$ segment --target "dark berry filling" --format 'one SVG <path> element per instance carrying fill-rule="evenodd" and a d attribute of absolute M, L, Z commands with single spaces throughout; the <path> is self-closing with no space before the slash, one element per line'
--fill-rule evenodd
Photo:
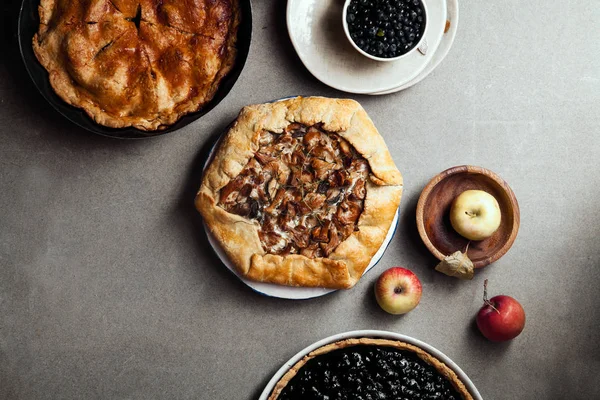
<path fill-rule="evenodd" d="M 399 399 L 455 400 L 462 399 L 451 383 L 432 366 L 425 362 L 414 353 L 390 347 L 359 345 L 336 350 L 309 360 L 288 383 L 277 399 L 284 400 L 301 400 L 390 399 Z"/>
<path fill-rule="evenodd" d="M 424 7 L 421 0 L 352 0 L 348 7 L 346 18 L 350 35 L 355 44 L 361 49 L 369 54 L 383 58 L 391 58 L 400 56 L 408 52 L 417 45 L 424 33 L 426 20 Z"/>

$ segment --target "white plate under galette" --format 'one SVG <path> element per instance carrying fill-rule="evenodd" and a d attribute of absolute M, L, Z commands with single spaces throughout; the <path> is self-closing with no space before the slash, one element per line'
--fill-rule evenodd
<path fill-rule="evenodd" d="M 207 159 L 201 188 L 196 199 L 196 206 L 203 216 L 208 240 L 223 263 L 243 282 L 256 291 L 269 296 L 293 299 L 303 299 L 321 296 L 341 288 L 350 288 L 379 261 L 395 233 L 398 220 L 398 207 L 402 191 L 401 174 L 396 168 L 381 137 L 363 109 L 354 100 L 294 97 L 265 104 L 246 106 L 224 136 L 216 143 Z M 219 173 L 229 166 L 245 165 L 231 158 L 235 151 L 246 156 L 247 150 L 240 150 L 244 137 L 255 139 L 254 128 L 260 132 L 259 150 L 253 150 L 255 155 L 241 171 L 227 173 L 227 182 L 221 183 Z M 302 124 L 321 114 L 324 108 L 331 111 L 323 113 L 336 121 L 303 128 Z M 362 213 L 349 215 L 335 208 L 339 198 L 343 207 L 348 202 L 360 202 L 351 210 L 362 209 Z M 309 183 L 296 182 L 295 156 L 300 160 L 304 182 L 310 173 Z M 306 196 L 306 208 L 284 208 L 287 201 L 293 207 L 295 196 Z M 259 121 L 288 125 L 278 134 Z M 255 215 L 245 208 L 244 196 L 255 198 Z M 271 243 L 269 230 L 276 224 L 279 241 Z M 294 123 L 265 117 L 272 114 L 294 119 Z M 256 239 L 261 241 L 260 248 L 251 247 L 255 241 L 252 229 L 259 229 Z M 281 172 L 275 178 L 264 176 L 275 167 Z M 341 160 L 339 164 L 325 162 L 328 156 Z M 273 178 L 284 186 L 271 190 Z M 345 176 L 343 182 L 337 180 L 342 163 L 345 167 L 341 176 Z M 270 202 L 288 210 L 280 214 Z M 346 145 L 338 155 L 336 141 Z M 299 219 L 296 225 L 285 221 L 295 216 Z M 261 259 L 273 261 L 262 269 Z M 319 232 L 329 230 L 325 241 Z M 369 179 L 364 181 L 353 184 L 351 179 Z M 281 239 L 290 241 L 279 249 Z M 248 224 L 242 215 L 257 222 Z M 256 191 L 241 190 L 253 185 Z M 269 194 L 259 195 L 268 186 Z M 311 218 L 316 218 L 321 224 L 311 223 Z M 363 153 L 352 149 L 357 144 Z M 284 149 L 293 147 L 293 155 Z M 362 178 L 363 172 L 368 174 L 368 178 Z M 368 161 L 361 156 L 367 153 Z M 286 197 L 286 190 L 293 197 Z M 365 167 L 355 171 L 358 165 Z M 342 136 L 350 138 L 348 143 Z M 362 136 L 371 138 L 368 142 Z"/>
<path fill-rule="evenodd" d="M 298 287 L 283 286 L 274 284 L 260 282 L 256 282 L 246 278 L 238 272 L 207 227 L 204 225 L 208 240 L 217 255 L 224 265 L 240 279 L 246 285 L 258 293 L 271 297 L 297 300 L 315 298 L 337 291 L 337 289 Z M 396 212 L 392 225 L 388 232 L 385 240 L 378 251 L 372 259 L 370 264 L 364 271 L 363 276 L 375 266 L 379 262 L 388 246 L 393 238 L 396 231 L 399 217 L 398 212 Z"/>

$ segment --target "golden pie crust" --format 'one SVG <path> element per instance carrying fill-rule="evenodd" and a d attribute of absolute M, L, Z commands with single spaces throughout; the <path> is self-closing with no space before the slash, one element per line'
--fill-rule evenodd
<path fill-rule="evenodd" d="M 237 32 L 240 19 L 238 0 L 194 0 L 190 1 L 162 0 L 41 0 L 39 8 L 40 27 L 33 39 L 33 50 L 41 64 L 47 69 L 53 90 L 66 102 L 82 109 L 99 124 L 114 128 L 134 127 L 141 130 L 159 130 L 173 124 L 184 115 L 199 110 L 213 98 L 223 77 L 232 69 L 235 61 Z"/>
<path fill-rule="evenodd" d="M 351 338 L 332 343 L 319 348 L 311 352 L 291 367 L 277 383 L 268 399 L 269 400 L 276 400 L 289 382 L 308 361 L 319 356 L 336 350 L 359 345 L 366 345 L 388 347 L 409 351 L 414 353 L 421 359 L 436 369 L 438 373 L 448 380 L 464 400 L 473 400 L 472 396 L 455 372 L 444 363 L 421 348 L 408 343 L 396 340 L 368 338 Z"/>
<path fill-rule="evenodd" d="M 350 288 L 356 284 L 373 257 L 383 243 L 399 205 L 403 188 L 401 175 L 395 165 L 383 139 L 362 107 L 356 101 L 315 97 L 299 97 L 276 102 L 244 107 L 224 137 L 204 175 L 195 203 L 206 224 L 240 274 L 251 280 L 293 286 L 337 288 Z M 274 254 L 266 251 L 259 235 L 262 228 L 259 221 L 229 212 L 220 206 L 221 190 L 237 177 L 254 158 L 260 147 L 261 135 L 268 131 L 275 135 L 284 134 L 291 124 L 302 124 L 308 127 L 316 126 L 350 144 L 357 155 L 368 161 L 369 173 L 365 183 L 366 194 L 356 228 L 325 257 L 312 258 L 301 254 Z"/>

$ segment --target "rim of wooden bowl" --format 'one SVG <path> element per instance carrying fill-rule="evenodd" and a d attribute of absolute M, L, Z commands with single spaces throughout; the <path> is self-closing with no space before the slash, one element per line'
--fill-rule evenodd
<path fill-rule="evenodd" d="M 431 241 L 426 233 L 424 222 L 424 209 L 428 198 L 435 186 L 443 180 L 453 175 L 465 173 L 481 174 L 486 176 L 496 182 L 509 198 L 511 204 L 513 216 L 513 224 L 510 235 L 502 247 L 497 251 L 484 259 L 474 262 L 474 268 L 482 268 L 496 261 L 508 252 L 516 238 L 520 224 L 520 209 L 515 194 L 507 183 L 499 176 L 495 173 L 483 167 L 468 165 L 462 165 L 449 168 L 441 172 L 432 178 L 422 191 L 417 204 L 416 215 L 417 227 L 421 238 L 428 249 L 437 259 L 442 260 L 447 256 L 439 251 Z"/>

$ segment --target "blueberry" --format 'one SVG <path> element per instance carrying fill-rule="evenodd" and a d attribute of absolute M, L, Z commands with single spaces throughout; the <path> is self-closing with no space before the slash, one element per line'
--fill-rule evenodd
<path fill-rule="evenodd" d="M 349 23 L 353 23 L 354 22 L 356 18 L 354 14 L 353 13 L 349 13 L 347 16 L 347 20 Z"/>

